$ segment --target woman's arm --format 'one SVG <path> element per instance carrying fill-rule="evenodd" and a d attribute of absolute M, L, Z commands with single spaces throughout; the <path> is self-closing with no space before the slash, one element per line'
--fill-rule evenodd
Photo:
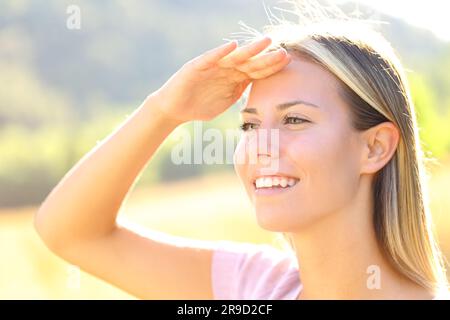
<path fill-rule="evenodd" d="M 116 217 L 123 201 L 137 176 L 163 141 L 180 123 L 169 119 L 157 108 L 159 103 L 157 94 L 152 94 L 144 102 L 125 122 L 87 154 L 69 171 L 44 201 L 35 217 L 35 225 L 40 235 L 49 247 L 55 250 L 77 241 L 101 237 L 109 234 L 116 229 Z"/>

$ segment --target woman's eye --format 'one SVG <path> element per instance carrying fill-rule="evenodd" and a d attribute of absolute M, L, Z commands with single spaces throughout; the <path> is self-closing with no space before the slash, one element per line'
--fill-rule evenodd
<path fill-rule="evenodd" d="M 311 121 L 302 118 L 296 117 L 285 117 L 283 121 L 285 125 L 286 124 L 293 124 L 293 125 L 297 124 L 301 124 L 306 122 L 310 122 Z M 257 128 L 257 123 L 245 122 L 239 126 L 242 131 L 244 131 L 253 130 Z"/>
<path fill-rule="evenodd" d="M 255 129 L 256 124 L 248 122 L 245 122 L 240 125 L 240 129 L 243 131 L 247 131 L 250 130 Z"/>
<path fill-rule="evenodd" d="M 297 117 L 286 117 L 284 121 L 285 124 L 300 124 L 305 122 L 309 122 L 308 120 Z"/>

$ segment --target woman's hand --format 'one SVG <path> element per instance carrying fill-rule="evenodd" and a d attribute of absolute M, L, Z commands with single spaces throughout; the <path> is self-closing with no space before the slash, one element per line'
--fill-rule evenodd
<path fill-rule="evenodd" d="M 257 55 L 270 45 L 272 39 L 265 37 L 239 48 L 235 41 L 220 46 L 208 51 L 184 64 L 162 87 L 152 94 L 157 96 L 159 102 L 158 107 L 169 118 L 182 123 L 193 120 L 210 120 L 223 112 L 237 101 L 251 82 L 256 79 L 261 79 L 276 73 L 289 63 L 290 57 L 284 49 Z"/>

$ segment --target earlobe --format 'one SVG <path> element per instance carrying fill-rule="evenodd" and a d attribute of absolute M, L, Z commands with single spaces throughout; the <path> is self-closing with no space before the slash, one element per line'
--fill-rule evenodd
<path fill-rule="evenodd" d="M 384 122 L 366 130 L 363 135 L 364 139 L 364 149 L 362 162 L 361 173 L 375 173 L 383 168 L 388 163 L 395 153 L 400 137 L 398 128 L 391 122 Z"/>

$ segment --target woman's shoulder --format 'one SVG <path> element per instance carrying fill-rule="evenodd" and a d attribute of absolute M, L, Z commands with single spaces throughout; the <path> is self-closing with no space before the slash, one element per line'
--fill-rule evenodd
<path fill-rule="evenodd" d="M 295 299 L 299 292 L 300 284 L 297 261 L 293 253 L 281 250 L 267 244 L 242 243 L 229 241 L 219 241 L 214 251 L 212 265 L 212 280 L 214 295 L 218 299 Z"/>

